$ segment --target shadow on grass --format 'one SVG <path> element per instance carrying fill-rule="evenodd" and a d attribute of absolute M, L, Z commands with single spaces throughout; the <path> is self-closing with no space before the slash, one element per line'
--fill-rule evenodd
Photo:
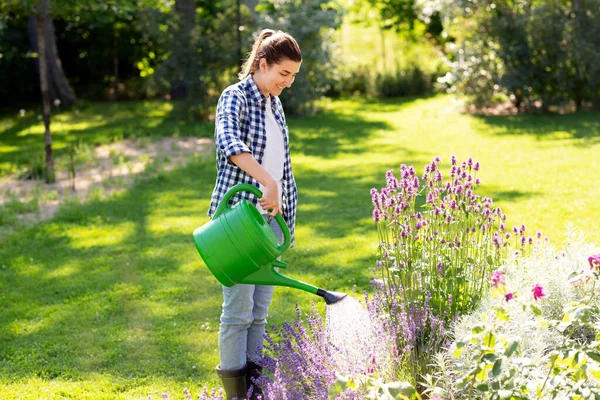
<path fill-rule="evenodd" d="M 577 140 L 579 145 L 587 147 L 600 143 L 600 113 L 593 111 L 584 111 L 565 115 L 528 115 L 506 116 L 478 116 L 477 118 L 484 122 L 491 127 L 497 128 L 496 131 L 499 135 L 533 135 L 540 140 Z"/>
<path fill-rule="evenodd" d="M 214 160 L 193 163 L 183 168 L 138 181 L 129 190 L 105 200 L 96 200 L 82 205 L 72 204 L 64 208 L 51 220 L 8 236 L 0 247 L 0 337 L 0 372 L 8 381 L 38 377 L 46 379 L 85 379 L 92 374 L 104 374 L 125 379 L 141 379 L 148 376 L 165 377 L 181 380 L 208 381 L 216 360 L 216 329 L 221 303 L 221 288 L 204 266 L 193 245 L 191 232 L 209 219 L 206 214 L 215 179 Z M 299 224 L 319 225 L 320 234 L 342 239 L 347 235 L 362 235 L 371 229 L 369 191 L 373 184 L 369 179 L 353 179 L 333 174 L 328 182 L 316 172 L 299 178 L 301 187 L 318 191 L 334 188 L 337 201 L 312 194 L 301 200 L 316 210 L 299 213 Z M 302 277 L 319 278 L 317 283 L 327 287 L 351 285 L 348 276 L 354 276 L 363 287 L 368 281 L 365 265 L 371 263 L 371 254 L 360 254 L 345 265 L 323 265 L 318 262 L 319 257 L 334 249 L 332 244 L 316 252 L 290 252 L 290 261 L 302 263 Z M 327 150 L 319 153 L 324 157 L 334 157 L 345 149 L 334 145 L 345 133 L 334 129 L 338 124 L 361 125 L 350 137 L 355 143 L 366 139 L 365 134 L 385 126 L 355 118 L 353 122 L 329 114 L 327 121 Z M 283 295 L 295 302 L 304 295 L 287 289 Z M 204 321 L 210 321 L 212 328 L 203 328 Z M 302 147 L 304 138 L 299 134 L 298 145 Z M 320 240 L 312 237 L 309 246 Z"/>
<path fill-rule="evenodd" d="M 377 135 L 379 131 L 395 129 L 391 124 L 384 119 L 378 120 L 374 118 L 367 120 L 362 116 L 366 113 L 375 116 L 379 114 L 397 110 L 423 99 L 417 98 L 405 98 L 401 99 L 387 99 L 381 102 L 377 102 L 372 100 L 356 99 L 348 103 L 343 112 L 324 111 L 313 117 L 307 118 L 294 117 L 287 120 L 290 127 L 290 140 L 292 147 L 292 155 L 300 153 L 311 156 L 326 158 L 333 158 L 342 153 L 357 155 L 372 151 L 372 145 L 371 140 Z"/>
<path fill-rule="evenodd" d="M 53 114 L 51 128 L 55 157 L 66 155 L 66 149 L 72 145 L 84 144 L 94 146 L 128 138 L 174 136 L 187 136 L 212 137 L 215 123 L 172 119 L 167 111 L 170 106 L 168 102 L 147 102 L 92 103 L 84 104 L 78 109 L 72 109 L 65 113 Z M 44 141 L 43 136 L 43 122 L 33 115 L 14 119 L 9 127 L 0 131 L 0 150 L 4 147 L 13 149 L 0 152 L 3 159 L 9 161 L 15 168 L 2 167 L 0 174 L 5 170 L 25 167 L 35 157 L 43 156 Z M 31 132 L 34 127 L 36 132 Z"/>
<path fill-rule="evenodd" d="M 120 377 L 152 375 L 196 379 L 198 374 L 190 367 L 201 364 L 201 351 L 182 339 L 207 318 L 218 320 L 220 300 L 220 286 L 204 284 L 212 281 L 195 251 L 191 237 L 192 229 L 208 219 L 205 214 L 214 181 L 214 163 L 205 161 L 137 183 L 130 191 L 103 201 L 96 201 L 83 205 L 72 205 L 58 213 L 54 219 L 8 237 L 0 251 L 1 300 L 3 307 L 0 313 L 0 370 L 4 376 L 13 379 L 37 376 L 44 378 L 81 378 L 90 373 L 105 373 Z M 194 307 L 202 297 L 215 298 L 208 308 Z"/>

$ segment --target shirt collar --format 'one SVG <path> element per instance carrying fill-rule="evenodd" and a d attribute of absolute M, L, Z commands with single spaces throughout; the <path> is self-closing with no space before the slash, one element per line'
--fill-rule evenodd
<path fill-rule="evenodd" d="M 246 88 L 249 92 L 251 96 L 251 97 L 255 102 L 260 104 L 266 102 L 266 97 L 260 90 L 254 81 L 253 76 L 254 75 L 249 75 L 246 79 L 245 77 L 244 83 Z"/>

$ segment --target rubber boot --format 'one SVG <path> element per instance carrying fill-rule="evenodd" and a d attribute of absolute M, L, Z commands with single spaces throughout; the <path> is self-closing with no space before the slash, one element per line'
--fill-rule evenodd
<path fill-rule="evenodd" d="M 216 370 L 221 380 L 226 393 L 226 399 L 229 400 L 235 399 L 240 400 L 246 399 L 247 393 L 246 379 L 247 369 L 246 367 L 236 370 L 221 370 L 219 365 Z"/>
<path fill-rule="evenodd" d="M 249 400 L 258 400 L 258 396 L 264 397 L 261 388 L 253 381 L 259 378 L 262 374 L 262 367 L 255 363 L 248 360 L 247 366 L 246 379 L 246 385 L 249 390 L 252 386 L 252 394 Z"/>

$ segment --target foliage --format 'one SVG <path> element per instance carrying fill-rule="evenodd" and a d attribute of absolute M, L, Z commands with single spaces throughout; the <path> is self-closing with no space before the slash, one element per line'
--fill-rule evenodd
<path fill-rule="evenodd" d="M 330 388 L 329 393 L 330 397 L 336 396 L 349 390 L 360 388 L 362 392 L 360 399 L 377 400 L 392 400 L 396 399 L 413 400 L 421 400 L 421 396 L 411 384 L 404 382 L 392 382 L 386 383 L 379 377 L 371 375 L 360 375 L 353 378 L 340 374 L 337 380 Z"/>
<path fill-rule="evenodd" d="M 261 26 L 284 31 L 292 35 L 296 40 L 301 48 L 303 61 L 300 72 L 297 76 L 293 86 L 282 94 L 281 99 L 288 114 L 312 114 L 316 111 L 315 100 L 322 96 L 327 89 L 334 70 L 334 65 L 337 53 L 333 38 L 335 30 L 341 25 L 342 10 L 334 1 L 328 0 L 263 0 L 258 8 L 262 14 Z"/>
<path fill-rule="evenodd" d="M 453 89 L 471 97 L 476 106 L 482 106 L 490 103 L 498 93 L 508 96 L 516 107 L 534 107 L 539 100 L 544 111 L 571 101 L 580 109 L 585 101 L 598 101 L 600 94 L 599 68 L 597 60 L 600 56 L 599 1 L 535 1 L 525 0 L 514 2 L 507 1 L 465 0 L 458 2 L 441 1 L 441 9 L 454 24 L 448 27 L 450 33 L 459 39 L 446 45 L 453 72 L 447 79 Z"/>
<path fill-rule="evenodd" d="M 446 355 L 438 358 L 438 366 L 443 365 L 451 380 L 442 380 L 440 375 L 426 377 L 430 391 L 449 398 L 509 398 L 514 399 L 599 398 L 598 384 L 600 380 L 600 310 L 596 290 L 599 277 L 600 256 L 588 257 L 589 265 L 580 269 L 574 265 L 585 259 L 582 252 L 589 252 L 589 246 L 577 245 L 566 248 L 573 258 L 569 263 L 561 256 L 552 259 L 553 267 L 544 265 L 550 258 L 546 256 L 554 250 L 549 246 L 543 246 L 531 257 L 509 263 L 496 273 L 492 282 L 491 299 L 472 315 L 464 318 L 456 329 L 457 338 Z M 523 262 L 543 267 L 537 270 L 538 275 L 534 282 L 553 280 L 570 291 L 573 297 L 565 298 L 546 287 L 523 278 L 519 264 Z M 562 299 L 563 307 L 557 309 L 545 303 L 555 297 Z M 570 272 L 571 280 L 562 279 Z"/>
<path fill-rule="evenodd" d="M 431 74 L 426 72 L 418 66 L 409 64 L 406 68 L 397 65 L 395 70 L 378 72 L 364 64 L 360 64 L 339 62 L 335 67 L 336 73 L 332 78 L 327 94 L 332 97 L 361 95 L 371 97 L 382 98 L 425 95 L 432 92 L 434 82 L 436 77 L 435 73 Z"/>

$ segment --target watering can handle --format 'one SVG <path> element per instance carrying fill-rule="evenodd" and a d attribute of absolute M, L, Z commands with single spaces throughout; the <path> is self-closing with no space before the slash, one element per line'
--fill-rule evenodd
<path fill-rule="evenodd" d="M 250 192 L 259 198 L 262 198 L 263 194 L 261 190 L 254 186 L 249 184 L 237 184 L 228 191 L 221 200 L 212 218 L 216 218 L 228 208 L 229 208 L 228 204 L 231 199 L 237 192 L 244 191 L 248 191 Z M 283 243 L 278 246 L 278 251 L 282 252 L 288 249 L 291 243 L 291 234 L 287 225 L 280 212 L 274 217 L 283 232 L 284 238 Z"/>

